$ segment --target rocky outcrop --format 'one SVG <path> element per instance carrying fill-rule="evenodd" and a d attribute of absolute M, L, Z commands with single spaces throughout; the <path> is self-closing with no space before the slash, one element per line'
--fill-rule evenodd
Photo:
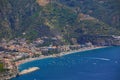
<path fill-rule="evenodd" d="M 37 2 L 40 6 L 44 6 L 48 4 L 50 1 L 51 0 L 37 0 Z"/>

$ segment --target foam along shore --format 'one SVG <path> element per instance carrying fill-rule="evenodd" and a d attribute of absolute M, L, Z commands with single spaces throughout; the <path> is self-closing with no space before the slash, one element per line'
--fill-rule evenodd
<path fill-rule="evenodd" d="M 38 67 L 33 67 L 26 69 L 20 72 L 19 75 L 23 75 L 29 73 L 30 73 L 39 69 L 41 68 Z"/>
<path fill-rule="evenodd" d="M 40 57 L 34 58 L 28 58 L 24 60 L 17 61 L 16 64 L 18 66 L 22 64 L 36 60 L 38 60 L 48 58 L 58 57 L 70 54 L 78 52 L 81 52 L 91 50 L 103 48 L 106 48 L 108 46 L 101 46 L 97 47 L 87 47 L 81 48 L 78 50 L 73 50 L 66 52 L 62 52 L 58 54 L 55 54 L 47 56 L 41 55 Z"/>

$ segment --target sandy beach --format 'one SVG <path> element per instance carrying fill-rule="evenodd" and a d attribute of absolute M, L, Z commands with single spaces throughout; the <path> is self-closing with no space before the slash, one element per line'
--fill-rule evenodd
<path fill-rule="evenodd" d="M 16 64 L 19 68 L 19 65 L 29 62 L 36 60 L 38 60 L 48 58 L 60 57 L 66 55 L 72 54 L 73 53 L 86 51 L 91 50 L 103 48 L 107 47 L 105 46 L 101 46 L 99 47 L 85 47 L 78 50 L 73 50 L 66 52 L 62 52 L 58 54 L 51 55 L 47 56 L 41 55 L 40 57 L 34 58 L 27 58 L 23 60 L 17 61 Z"/>

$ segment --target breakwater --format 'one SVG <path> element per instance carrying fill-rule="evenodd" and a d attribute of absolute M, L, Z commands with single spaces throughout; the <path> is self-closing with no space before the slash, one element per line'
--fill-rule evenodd
<path fill-rule="evenodd" d="M 37 67 L 32 67 L 27 69 L 26 69 L 20 72 L 19 71 L 19 75 L 23 75 L 29 73 L 30 73 L 39 69 L 41 68 Z"/>

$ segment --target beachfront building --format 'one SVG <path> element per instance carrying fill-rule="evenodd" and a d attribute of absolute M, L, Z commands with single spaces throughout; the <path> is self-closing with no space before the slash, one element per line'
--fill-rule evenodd
<path fill-rule="evenodd" d="M 86 45 L 84 46 L 89 47 L 93 47 L 93 44 L 90 42 L 84 44 Z"/>
<path fill-rule="evenodd" d="M 58 46 L 58 50 L 59 52 L 63 52 L 70 51 L 70 46 L 69 45 L 66 45 L 62 46 Z"/>
<path fill-rule="evenodd" d="M 77 50 L 81 48 L 81 45 L 71 45 L 70 48 L 72 50 Z"/>

